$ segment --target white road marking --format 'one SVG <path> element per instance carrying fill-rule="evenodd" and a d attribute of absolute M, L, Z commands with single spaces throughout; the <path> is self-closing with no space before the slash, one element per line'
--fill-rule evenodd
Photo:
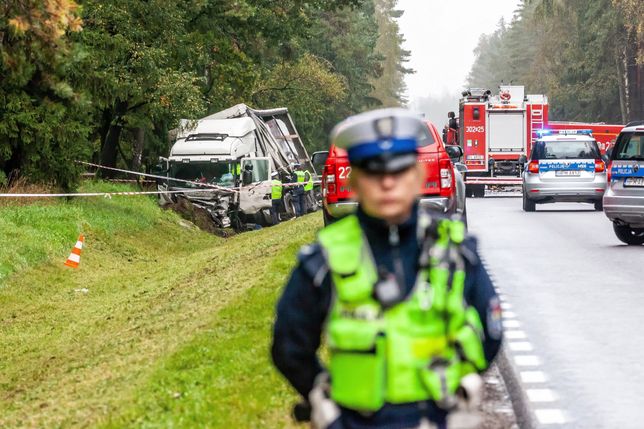
<path fill-rule="evenodd" d="M 509 330 L 504 332 L 505 339 L 506 338 L 510 340 L 525 339 L 527 338 L 527 337 L 524 331 L 518 330 Z"/>
<path fill-rule="evenodd" d="M 540 423 L 544 425 L 551 424 L 563 424 L 567 422 L 567 420 L 562 410 L 558 409 L 535 409 L 535 414 Z"/>
<path fill-rule="evenodd" d="M 550 389 L 527 389 L 526 392 L 528 399 L 532 402 L 538 403 L 553 402 L 558 399 L 556 394 Z"/>
<path fill-rule="evenodd" d="M 522 341 L 524 342 L 508 342 L 510 350 L 517 352 L 529 352 L 533 351 L 533 347 L 532 344 L 526 341 Z"/>
<path fill-rule="evenodd" d="M 507 341 L 506 345 L 512 353 L 512 357 L 515 364 L 519 369 L 519 376 L 528 400 L 536 406 L 549 406 L 553 408 L 534 409 L 534 413 L 540 425 L 546 426 L 551 425 L 563 425 L 569 421 L 562 409 L 555 408 L 559 399 L 557 394 L 551 389 L 546 388 L 548 379 L 547 375 L 539 369 L 542 364 L 541 358 L 533 354 L 527 354 L 535 349 L 527 339 L 526 332 L 520 329 L 522 325 L 513 309 L 512 304 L 507 301 L 507 297 L 497 287 L 498 281 L 486 262 L 482 260 L 483 265 L 488 272 L 494 288 L 499 298 L 503 318 L 502 323 L 505 330 L 504 336 Z M 530 385 L 534 388 L 526 388 Z"/>
<path fill-rule="evenodd" d="M 545 374 L 541 371 L 523 371 L 519 373 L 523 383 L 546 383 L 546 378 Z"/>
<path fill-rule="evenodd" d="M 517 328 L 521 327 L 521 323 L 517 320 L 504 320 L 503 323 L 504 328 L 509 329 Z"/>
<path fill-rule="evenodd" d="M 514 356 L 515 363 L 519 366 L 537 366 L 541 365 L 541 360 L 538 356 L 532 355 L 516 355 L 518 356 Z"/>

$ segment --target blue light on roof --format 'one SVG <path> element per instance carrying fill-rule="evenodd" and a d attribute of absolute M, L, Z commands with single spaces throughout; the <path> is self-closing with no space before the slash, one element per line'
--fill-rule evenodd
<path fill-rule="evenodd" d="M 536 131 L 539 137 L 557 135 L 592 135 L 592 130 L 588 129 L 578 130 L 558 130 L 542 129 Z"/>
<path fill-rule="evenodd" d="M 559 130 L 559 134 L 562 135 L 592 135 L 592 130 L 590 129 L 582 129 L 580 130 Z"/>

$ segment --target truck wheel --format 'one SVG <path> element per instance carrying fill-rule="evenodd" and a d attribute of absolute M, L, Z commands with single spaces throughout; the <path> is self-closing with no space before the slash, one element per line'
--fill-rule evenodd
<path fill-rule="evenodd" d="M 599 201 L 595 201 L 594 206 L 595 211 L 603 211 L 603 201 L 601 200 L 597 200 Z"/>
<path fill-rule="evenodd" d="M 473 197 L 478 198 L 484 198 L 485 196 L 485 185 L 471 185 L 472 187 Z"/>
<path fill-rule="evenodd" d="M 468 197 L 479 198 L 483 198 L 485 195 L 485 185 L 466 185 L 466 196 Z"/>
<path fill-rule="evenodd" d="M 615 222 L 613 225 L 614 231 L 618 239 L 624 243 L 630 245 L 640 245 L 644 244 L 644 229 L 637 229 L 624 225 L 617 225 Z"/>
<path fill-rule="evenodd" d="M 527 196 L 525 190 L 523 192 L 523 210 L 527 212 L 535 212 L 536 210 L 536 203 L 533 201 L 527 198 Z"/>
<path fill-rule="evenodd" d="M 261 211 L 261 215 L 260 219 L 261 219 L 260 225 L 263 226 L 273 226 L 271 214 L 269 209 L 262 209 Z"/>
<path fill-rule="evenodd" d="M 285 218 L 294 218 L 296 215 L 296 211 L 295 206 L 293 201 L 293 197 L 291 194 L 287 194 L 284 198 L 284 202 L 283 200 L 286 215 Z"/>

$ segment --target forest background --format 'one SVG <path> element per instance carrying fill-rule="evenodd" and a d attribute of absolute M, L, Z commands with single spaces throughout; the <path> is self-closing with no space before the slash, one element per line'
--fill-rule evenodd
<path fill-rule="evenodd" d="M 406 105 L 405 74 L 413 72 L 405 66 L 410 54 L 404 48 L 397 20 L 402 14 L 395 0 L 149 0 L 7 0 L 0 8 L 0 186 L 21 177 L 70 189 L 78 183 L 80 168 L 73 160 L 92 160 L 108 165 L 148 171 L 169 148 L 168 131 L 176 127 L 180 118 L 198 118 L 242 102 L 258 108 L 288 107 L 309 151 L 326 148 L 328 130 L 341 118 L 372 107 Z M 482 36 L 474 53 L 475 61 L 464 87 L 496 88 L 501 82 L 525 84 L 529 93 L 546 93 L 551 100 L 551 119 L 624 123 L 644 116 L 644 3 L 640 0 L 522 0 L 511 23 L 501 21 L 496 32 Z M 446 95 L 445 101 L 413 93 L 421 110 L 456 110 L 455 95 Z"/>
<path fill-rule="evenodd" d="M 474 52 L 475 60 L 463 88 L 486 88 L 495 93 L 500 83 L 526 85 L 526 93 L 548 95 L 550 104 L 550 120 L 625 124 L 630 121 L 644 119 L 644 18 L 644 0 L 520 0 L 511 23 L 501 19 L 494 33 L 482 35 Z M 413 107 L 428 114 L 433 121 L 447 117 L 445 112 L 458 110 L 458 94 L 444 94 L 429 96 L 421 94 L 412 100 Z M 457 25 L 467 25 L 466 21 Z"/>

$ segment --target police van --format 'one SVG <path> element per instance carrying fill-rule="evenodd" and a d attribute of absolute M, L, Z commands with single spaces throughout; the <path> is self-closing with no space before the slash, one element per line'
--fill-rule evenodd
<path fill-rule="evenodd" d="M 606 166 L 597 143 L 590 130 L 562 130 L 558 131 L 544 130 L 539 132 L 539 137 L 534 144 L 527 165 L 522 174 L 523 210 L 529 212 L 536 211 L 536 204 L 559 202 L 586 202 L 594 205 L 595 210 L 602 211 L 602 198 L 607 186 Z"/>
<path fill-rule="evenodd" d="M 616 236 L 623 242 L 630 245 L 639 245 L 644 244 L 644 120 L 628 124 L 620 133 L 613 149 L 609 151 L 610 157 L 610 185 L 604 197 L 604 213 L 613 222 L 613 226 Z"/>

